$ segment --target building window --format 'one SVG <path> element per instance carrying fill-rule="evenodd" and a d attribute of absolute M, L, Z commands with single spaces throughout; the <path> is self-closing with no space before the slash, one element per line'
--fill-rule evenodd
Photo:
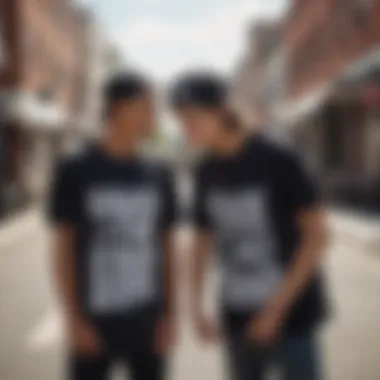
<path fill-rule="evenodd" d="M 0 21 L 0 68 L 4 68 L 7 63 L 8 55 L 6 40 L 5 27 L 5 23 L 3 19 L 1 20 Z"/>
<path fill-rule="evenodd" d="M 24 36 L 24 49 L 25 61 L 32 62 L 36 64 L 39 68 L 44 67 L 45 60 L 47 55 L 48 55 L 46 50 L 47 48 L 45 45 L 44 40 L 37 30 L 33 28 L 28 28 Z"/>
<path fill-rule="evenodd" d="M 333 40 L 334 48 L 339 47 L 347 43 L 351 39 L 352 25 L 351 13 L 347 7 L 346 0 L 339 0 L 335 5 L 330 21 L 331 35 L 334 36 Z"/>
<path fill-rule="evenodd" d="M 373 0 L 355 0 L 358 7 L 364 9 L 370 10 L 372 8 L 372 4 Z"/>
<path fill-rule="evenodd" d="M 362 28 L 363 27 L 367 27 L 369 24 L 372 11 L 373 0 L 354 0 L 354 11 L 355 23 L 358 27 Z"/>
<path fill-rule="evenodd" d="M 56 88 L 53 86 L 47 86 L 45 87 L 44 87 L 39 91 L 37 95 L 39 99 L 43 102 L 50 102 L 54 100 L 57 92 Z"/>

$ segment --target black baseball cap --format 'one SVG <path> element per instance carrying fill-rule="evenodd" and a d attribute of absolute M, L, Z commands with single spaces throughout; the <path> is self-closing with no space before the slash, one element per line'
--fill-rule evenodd
<path fill-rule="evenodd" d="M 199 72 L 182 75 L 173 82 L 169 96 L 170 104 L 175 108 L 191 107 L 192 106 L 208 108 L 218 108 L 223 107 L 227 104 L 229 93 L 229 82 L 224 78 L 214 73 L 206 72 Z"/>
<path fill-rule="evenodd" d="M 118 74 L 112 77 L 105 83 L 103 96 L 107 112 L 108 113 L 112 107 L 114 105 L 118 102 L 124 100 L 133 100 L 138 98 L 149 93 L 152 89 L 152 84 L 149 79 L 145 76 L 141 74 L 134 72 L 128 72 L 124 73 Z"/>

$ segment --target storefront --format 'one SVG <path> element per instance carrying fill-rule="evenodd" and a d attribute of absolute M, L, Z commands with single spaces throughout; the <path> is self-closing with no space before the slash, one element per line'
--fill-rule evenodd
<path fill-rule="evenodd" d="M 288 122 L 287 129 L 295 146 L 318 178 L 327 201 L 337 207 L 376 215 L 380 214 L 380 57 L 380 53 L 371 54 L 349 67 L 347 71 L 341 75 L 339 79 L 292 105 L 286 107 Z"/>
<path fill-rule="evenodd" d="M 282 139 L 292 145 L 295 149 L 303 158 L 305 163 L 314 174 L 315 176 L 320 177 L 323 171 L 323 157 L 322 159 L 323 151 L 321 147 L 323 143 L 320 129 L 323 122 L 322 116 L 325 105 L 328 103 L 331 97 L 333 87 L 332 84 L 325 84 L 303 98 L 289 104 L 286 104 L 277 110 L 276 117 L 278 128 L 283 137 Z"/>
<path fill-rule="evenodd" d="M 352 66 L 342 76 L 334 91 L 332 102 L 324 109 L 322 130 L 323 140 L 325 173 L 324 178 L 328 185 L 328 197 L 339 206 L 368 214 L 380 214 L 379 192 L 380 188 L 380 56 L 372 54 Z"/>
<path fill-rule="evenodd" d="M 5 212 L 5 203 L 3 193 L 4 195 L 5 183 L 5 164 L 6 160 L 5 149 L 5 134 L 4 121 L 0 116 L 0 218 Z M 3 110 L 0 102 L 0 115 L 3 115 Z"/>
<path fill-rule="evenodd" d="M 1 200 L 3 212 L 3 216 L 23 208 L 32 203 L 44 198 L 49 182 L 51 169 L 54 163 L 67 121 L 59 111 L 54 104 L 38 101 L 33 95 L 12 93 L 5 98 L 6 108 L 1 128 L 2 146 L 2 172 Z"/>

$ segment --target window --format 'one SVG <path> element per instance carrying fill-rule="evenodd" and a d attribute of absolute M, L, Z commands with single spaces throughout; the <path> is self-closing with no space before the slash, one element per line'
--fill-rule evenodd
<path fill-rule="evenodd" d="M 369 23 L 372 10 L 373 0 L 354 0 L 354 20 L 356 25 L 361 28 L 364 27 L 368 26 Z"/>
<path fill-rule="evenodd" d="M 352 25 L 352 13 L 347 5 L 346 0 L 340 0 L 335 3 L 335 5 L 329 21 L 330 35 L 332 37 L 331 41 L 334 49 L 337 48 L 341 48 L 345 44 L 351 39 Z"/>
<path fill-rule="evenodd" d="M 7 50 L 5 38 L 5 30 L 4 26 L 2 22 L 0 22 L 0 68 L 4 67 L 7 63 Z"/>
<path fill-rule="evenodd" d="M 62 85 L 66 78 L 67 77 L 65 71 L 60 63 L 61 62 L 52 62 L 51 65 L 51 82 L 55 84 L 53 85 L 57 88 L 58 88 Z"/>
<path fill-rule="evenodd" d="M 309 36 L 306 37 L 302 43 L 302 45 L 297 48 L 295 60 L 295 65 L 294 69 L 295 73 L 298 77 L 302 77 L 306 76 L 310 73 L 313 73 L 316 68 L 322 64 L 325 57 L 326 40 L 325 39 L 319 28 L 317 28 L 311 32 Z"/>
<path fill-rule="evenodd" d="M 366 9 L 371 9 L 373 0 L 356 0 L 357 5 L 361 8 Z"/>
<path fill-rule="evenodd" d="M 53 101 L 56 95 L 56 88 L 53 86 L 45 86 L 37 94 L 39 99 L 43 102 L 48 102 Z"/>
<path fill-rule="evenodd" d="M 324 114 L 325 122 L 323 127 L 323 131 L 325 148 L 325 155 L 324 159 L 326 168 L 333 170 L 341 169 L 344 161 L 343 142 L 342 136 L 344 136 L 345 132 L 344 124 L 342 122 L 342 114 L 338 107 L 331 106 L 326 109 Z"/>

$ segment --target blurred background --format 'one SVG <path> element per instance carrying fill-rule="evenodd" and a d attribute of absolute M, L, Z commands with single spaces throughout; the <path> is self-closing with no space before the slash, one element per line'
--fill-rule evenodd
<path fill-rule="evenodd" d="M 190 66 L 209 67 L 233 76 L 234 101 L 242 115 L 251 125 L 296 148 L 319 181 L 327 202 L 328 216 L 333 236 L 326 263 L 326 269 L 335 316 L 323 332 L 326 378 L 333 380 L 380 380 L 378 345 L 380 338 L 380 221 L 380 0 L 195 0 L 191 2 L 170 0 L 0 0 L 0 380 L 61 379 L 64 346 L 61 322 L 49 277 L 49 236 L 42 212 L 54 163 L 60 154 L 76 149 L 102 132 L 102 82 L 111 74 L 133 67 L 141 68 L 151 74 L 163 89 L 171 76 Z M 198 346 L 186 326 L 173 365 L 173 378 L 179 380 L 194 379 L 221 380 L 223 371 L 222 360 L 217 348 Z M 191 156 L 169 113 L 163 109 L 158 132 L 149 144 L 149 150 L 172 163 L 178 174 L 178 190 L 184 203 L 192 192 L 185 168 Z M 186 267 L 187 227 L 183 225 L 179 239 L 181 262 Z M 213 280 L 211 275 L 208 298 L 210 306 L 214 301 Z"/>

